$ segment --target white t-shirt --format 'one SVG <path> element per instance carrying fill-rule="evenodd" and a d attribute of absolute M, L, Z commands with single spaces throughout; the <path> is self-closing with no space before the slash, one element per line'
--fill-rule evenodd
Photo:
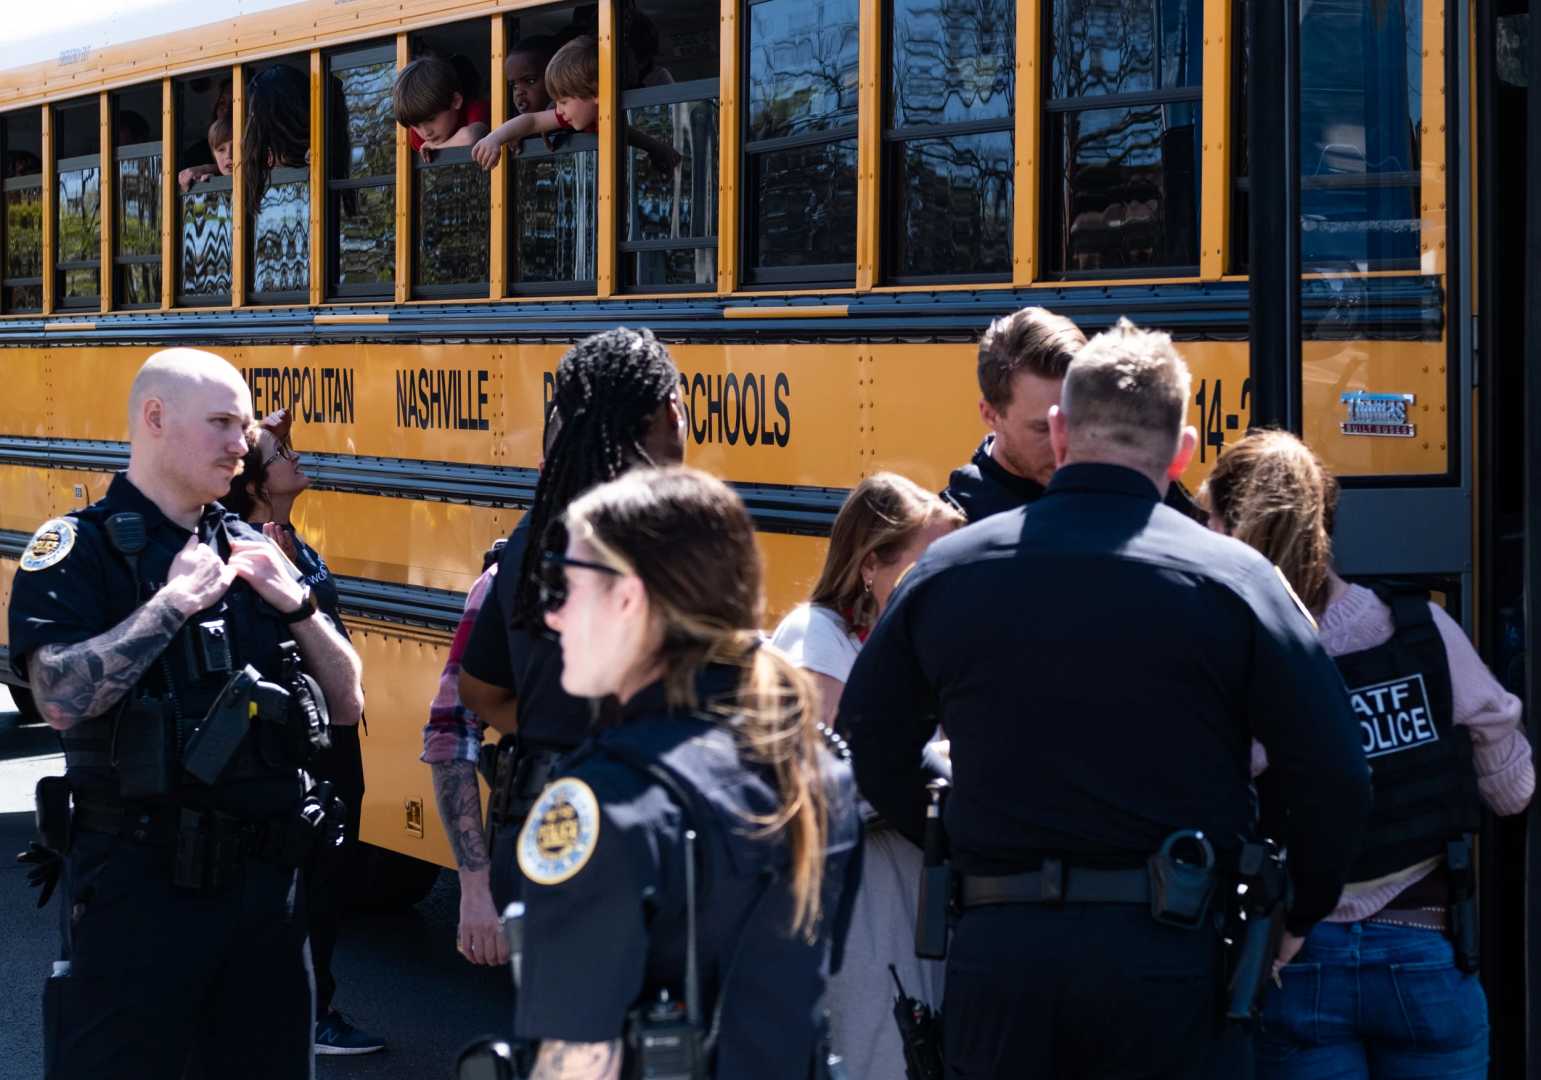
<path fill-rule="evenodd" d="M 825 675 L 843 683 L 847 682 L 860 648 L 860 640 L 850 632 L 844 620 L 838 613 L 821 606 L 802 604 L 789 613 L 778 626 L 771 639 L 771 644 L 783 652 L 797 667 Z"/>

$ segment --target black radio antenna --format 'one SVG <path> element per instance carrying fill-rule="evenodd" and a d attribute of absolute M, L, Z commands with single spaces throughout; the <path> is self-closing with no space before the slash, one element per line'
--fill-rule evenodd
<path fill-rule="evenodd" d="M 701 1022 L 701 1010 L 697 939 L 696 882 L 695 849 L 697 835 L 694 830 L 686 830 L 684 834 L 685 850 L 686 905 L 687 925 L 686 981 L 685 990 L 687 1018 L 689 1023 L 698 1028 Z"/>

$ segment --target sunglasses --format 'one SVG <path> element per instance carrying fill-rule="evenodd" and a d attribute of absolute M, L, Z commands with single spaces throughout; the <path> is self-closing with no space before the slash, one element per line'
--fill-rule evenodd
<path fill-rule="evenodd" d="M 291 446 L 285 445 L 280 445 L 274 453 L 268 457 L 262 460 L 261 465 L 265 468 L 277 459 L 281 458 L 292 463 L 297 463 L 299 459 L 297 453 Z"/>
<path fill-rule="evenodd" d="M 623 576 L 623 572 L 609 565 L 592 561 L 571 558 L 558 550 L 548 550 L 542 554 L 539 578 L 539 598 L 541 610 L 545 612 L 554 612 L 564 606 L 568 598 L 566 568 L 573 567 L 587 569 L 618 577 Z"/>

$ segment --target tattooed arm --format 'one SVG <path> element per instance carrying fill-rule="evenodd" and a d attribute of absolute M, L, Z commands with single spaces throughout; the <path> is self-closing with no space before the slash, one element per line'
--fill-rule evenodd
<path fill-rule="evenodd" d="M 508 947 L 490 891 L 490 862 L 483 823 L 479 783 L 475 764 L 464 759 L 432 763 L 431 768 L 437 804 L 459 870 L 461 897 L 457 949 L 472 964 L 499 965 L 508 961 Z"/>
<path fill-rule="evenodd" d="M 618 1080 L 623 1059 L 621 1039 L 616 1039 L 606 1043 L 576 1043 L 557 1041 L 543 1041 L 529 1080 Z"/>
<path fill-rule="evenodd" d="M 52 645 L 39 648 L 28 658 L 28 677 L 40 712 L 53 728 L 63 731 L 88 718 L 101 715 L 117 705 L 166 647 L 187 618 L 168 601 L 157 596 L 108 632 L 75 645 Z"/>
<path fill-rule="evenodd" d="M 166 647 L 188 617 L 214 604 L 234 579 L 234 571 L 194 535 L 173 561 L 165 585 L 148 601 L 113 629 L 78 644 L 41 646 L 27 659 L 28 675 L 38 709 L 55 730 L 67 730 L 83 719 L 101 715 L 119 703 Z"/>

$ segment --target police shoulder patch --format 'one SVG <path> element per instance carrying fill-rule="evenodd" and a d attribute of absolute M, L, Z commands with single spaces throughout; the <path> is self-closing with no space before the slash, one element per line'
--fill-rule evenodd
<path fill-rule="evenodd" d="M 555 885 L 566 881 L 582 870 L 592 856 L 600 832 L 600 812 L 598 800 L 589 786 L 576 778 L 564 777 L 548 785 L 527 818 L 518 840 L 517 859 L 523 875 L 536 884 Z"/>
<path fill-rule="evenodd" d="M 64 518 L 55 518 L 44 523 L 33 535 L 19 561 L 19 568 L 24 571 L 39 571 L 54 566 L 68 556 L 76 543 L 77 531 L 75 524 Z"/>

